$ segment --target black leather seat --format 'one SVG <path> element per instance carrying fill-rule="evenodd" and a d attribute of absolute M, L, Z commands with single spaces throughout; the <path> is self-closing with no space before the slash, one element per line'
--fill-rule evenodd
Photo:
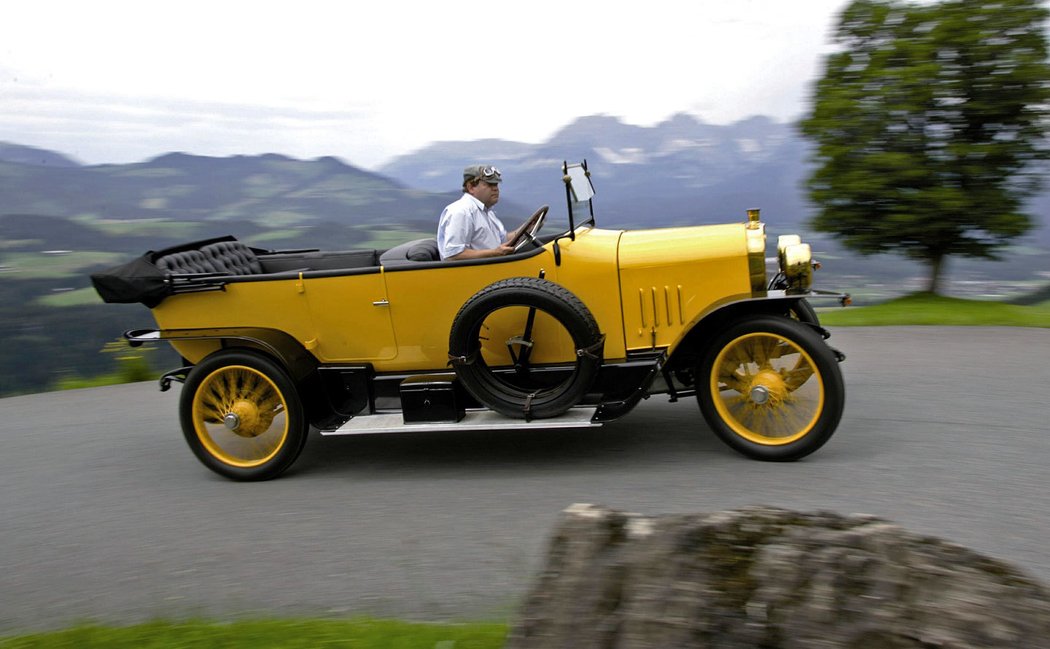
<path fill-rule="evenodd" d="M 431 262 L 440 260 L 436 238 L 427 238 L 406 242 L 388 250 L 380 255 L 379 260 L 380 265 L 388 266 L 406 264 L 416 262 Z"/>

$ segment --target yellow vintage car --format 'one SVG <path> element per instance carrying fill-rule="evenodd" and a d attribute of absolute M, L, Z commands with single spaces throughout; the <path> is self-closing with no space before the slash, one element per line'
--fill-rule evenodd
<path fill-rule="evenodd" d="M 839 363 L 845 356 L 830 347 L 809 300 L 823 297 L 847 303 L 848 295 L 813 290 L 811 249 L 796 236 L 780 237 L 776 253 L 779 268 L 767 278 L 765 228 L 756 209 L 738 223 L 642 230 L 613 230 L 597 228 L 587 162 L 563 165 L 569 228 L 542 234 L 548 207 L 539 208 L 516 232 L 515 254 L 487 260 L 439 261 L 434 239 L 410 241 L 388 250 L 318 251 L 267 251 L 224 237 L 149 253 L 120 267 L 91 276 L 97 291 L 108 302 L 141 302 L 150 308 L 158 328 L 124 333 L 131 345 L 166 340 L 185 360 L 185 366 L 161 376 L 161 389 L 183 381 L 179 415 L 185 438 L 201 463 L 235 481 L 277 477 L 297 459 L 312 427 L 327 435 L 428 430 L 580 427 L 598 426 L 622 417 L 649 395 L 695 396 L 707 425 L 732 449 L 760 460 L 795 460 L 816 451 L 831 437 L 841 417 L 845 394 Z"/>

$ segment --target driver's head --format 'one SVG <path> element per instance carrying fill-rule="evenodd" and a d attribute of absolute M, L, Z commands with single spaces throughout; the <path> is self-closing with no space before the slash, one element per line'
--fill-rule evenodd
<path fill-rule="evenodd" d="M 496 167 L 489 165 L 471 165 L 464 169 L 463 191 L 470 194 L 484 204 L 486 208 L 491 208 L 499 201 L 499 184 L 501 180 L 501 174 Z"/>

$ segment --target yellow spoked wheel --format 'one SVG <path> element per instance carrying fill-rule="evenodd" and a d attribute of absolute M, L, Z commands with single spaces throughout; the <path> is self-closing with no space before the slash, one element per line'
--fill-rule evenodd
<path fill-rule="evenodd" d="M 248 351 L 229 351 L 215 354 L 203 361 L 192 370 L 183 389 L 180 412 L 185 437 L 197 457 L 209 468 L 226 477 L 239 480 L 260 480 L 274 477 L 285 470 L 296 459 L 305 441 L 307 428 L 301 404 L 294 385 L 281 368 L 266 357 Z"/>
<path fill-rule="evenodd" d="M 837 426 L 844 404 L 844 389 L 837 359 L 818 334 L 805 324 L 785 317 L 764 316 L 747 320 L 729 328 L 714 344 L 701 363 L 697 376 L 698 399 L 705 418 L 722 440 L 745 455 L 763 460 L 794 460 L 813 452 L 825 443 Z"/>

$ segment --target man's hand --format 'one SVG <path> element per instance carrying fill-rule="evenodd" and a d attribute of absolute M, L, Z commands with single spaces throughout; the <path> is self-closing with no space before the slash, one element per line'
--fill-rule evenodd
<path fill-rule="evenodd" d="M 516 238 L 520 236 L 525 227 L 529 223 L 526 223 L 521 226 L 513 231 L 508 233 L 505 239 L 504 244 L 509 244 L 515 240 Z"/>

